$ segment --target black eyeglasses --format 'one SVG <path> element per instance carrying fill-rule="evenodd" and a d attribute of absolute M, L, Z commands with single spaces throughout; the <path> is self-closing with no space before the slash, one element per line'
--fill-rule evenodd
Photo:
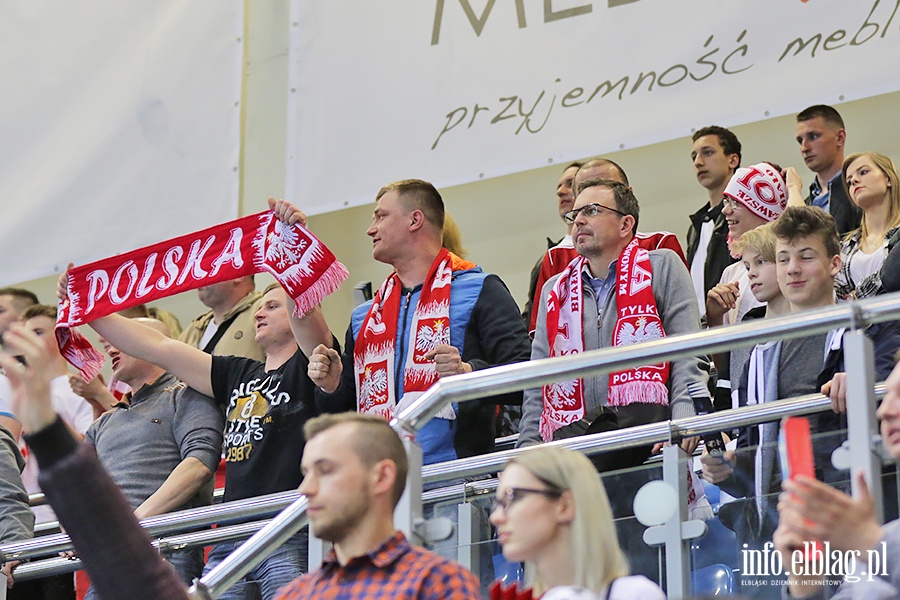
<path fill-rule="evenodd" d="M 507 488 L 499 497 L 495 497 L 491 506 L 491 513 L 497 510 L 498 507 L 502 507 L 505 513 L 509 511 L 510 507 L 517 501 L 530 494 L 534 494 L 543 495 L 552 498 L 559 498 L 563 492 L 547 489 L 515 488 Z"/>
<path fill-rule="evenodd" d="M 597 203 L 591 203 L 576 209 L 574 209 L 563 214 L 563 218 L 570 223 L 574 223 L 579 213 L 583 212 L 586 217 L 592 217 L 596 216 L 602 212 L 602 210 L 607 210 L 624 217 L 626 214 L 616 209 Z"/>

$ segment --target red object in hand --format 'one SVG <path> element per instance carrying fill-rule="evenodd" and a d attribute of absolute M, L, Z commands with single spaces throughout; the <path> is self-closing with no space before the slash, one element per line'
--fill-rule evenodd
<path fill-rule="evenodd" d="M 492 583 L 489 588 L 489 596 L 490 600 L 533 600 L 533 594 L 531 588 L 526 588 L 520 591 L 518 589 L 518 583 L 515 582 L 508 586 L 504 587 L 501 581 L 497 580 Z"/>
<path fill-rule="evenodd" d="M 779 444 L 779 451 L 783 478 L 793 480 L 800 474 L 815 479 L 814 459 L 809 421 L 806 417 L 791 417 L 783 419 Z M 808 561 L 813 558 L 809 554 L 818 555 L 821 549 L 819 541 L 813 540 L 810 546 L 810 551 L 807 556 Z"/>

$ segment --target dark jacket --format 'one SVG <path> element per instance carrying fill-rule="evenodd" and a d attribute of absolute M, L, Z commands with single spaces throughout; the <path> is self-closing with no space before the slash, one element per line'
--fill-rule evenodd
<path fill-rule="evenodd" d="M 862 212 L 857 206 L 853 204 L 849 197 L 847 189 L 841 178 L 839 177 L 830 185 L 829 211 L 835 220 L 839 234 L 842 236 L 858 228 L 861 222 Z M 814 182 L 810 189 L 810 193 L 805 200 L 806 205 L 812 205 L 813 197 L 813 192 Z"/>
<path fill-rule="evenodd" d="M 691 223 L 687 236 L 687 259 L 689 268 L 698 249 L 700 238 L 700 231 L 705 220 L 710 219 L 714 221 L 714 227 L 711 239 L 708 246 L 707 256 L 704 267 L 704 294 L 719 283 L 723 270 L 735 261 L 730 254 L 727 243 L 728 230 L 721 203 L 715 209 L 709 210 L 710 204 L 706 203 L 702 208 L 689 217 Z"/>

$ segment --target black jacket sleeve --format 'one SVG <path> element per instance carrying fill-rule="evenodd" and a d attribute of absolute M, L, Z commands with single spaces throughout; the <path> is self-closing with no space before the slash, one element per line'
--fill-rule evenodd
<path fill-rule="evenodd" d="M 355 344 L 351 325 L 347 329 L 343 351 L 341 355 L 342 365 L 341 381 L 338 388 L 332 393 L 328 393 L 315 386 L 315 402 L 320 412 L 327 412 L 331 413 L 356 410 L 356 387 L 354 371 L 353 355 Z M 335 338 L 334 343 L 336 348 L 340 349 Z"/>
<path fill-rule="evenodd" d="M 528 361 L 531 353 L 530 339 L 519 314 L 517 305 L 502 280 L 495 275 L 488 275 L 485 279 L 478 299 L 465 332 L 462 360 L 469 363 L 476 370 Z M 522 392 L 514 392 L 493 398 L 496 403 L 522 405 Z"/>

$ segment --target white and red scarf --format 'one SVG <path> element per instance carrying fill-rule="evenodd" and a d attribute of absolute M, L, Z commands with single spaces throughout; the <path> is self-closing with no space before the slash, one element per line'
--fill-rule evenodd
<path fill-rule="evenodd" d="M 616 268 L 616 303 L 618 314 L 612 338 L 613 346 L 625 346 L 644 341 L 665 337 L 652 289 L 652 268 L 648 251 L 640 247 L 634 238 L 621 253 Z M 550 357 L 584 353 L 583 319 L 583 271 L 587 260 L 581 256 L 570 262 L 548 294 L 546 322 Z M 669 375 L 669 363 L 664 363 L 610 373 L 607 405 L 612 406 L 624 406 L 636 403 L 643 403 L 668 405 L 669 399 L 667 384 Z M 543 386 L 543 409 L 540 424 L 541 437 L 546 441 L 551 441 L 554 431 L 579 420 L 585 416 L 584 380 L 576 379 Z"/>
<path fill-rule="evenodd" d="M 89 381 L 99 373 L 104 359 L 74 327 L 124 309 L 201 287 L 265 271 L 272 274 L 296 303 L 294 315 L 299 317 L 313 309 L 348 277 L 348 271 L 321 241 L 299 224 L 288 225 L 278 220 L 271 210 L 244 217 L 197 232 L 71 269 L 68 274 L 67 296 L 59 305 L 59 314 L 55 331 L 62 355 Z"/>
<path fill-rule="evenodd" d="M 395 343 L 399 325 L 402 284 L 398 275 L 392 272 L 375 295 L 372 306 L 362 322 L 354 347 L 354 369 L 357 387 L 357 412 L 374 414 L 389 419 L 416 399 L 439 379 L 434 363 L 424 358 L 437 344 L 450 344 L 450 286 L 453 272 L 475 268 L 474 264 L 464 260 L 443 248 L 432 264 L 424 282 L 414 311 L 412 325 L 410 329 L 403 372 L 403 398 L 397 403 L 395 379 Z M 447 419 L 456 419 L 454 408 L 448 404 L 436 417 Z"/>

